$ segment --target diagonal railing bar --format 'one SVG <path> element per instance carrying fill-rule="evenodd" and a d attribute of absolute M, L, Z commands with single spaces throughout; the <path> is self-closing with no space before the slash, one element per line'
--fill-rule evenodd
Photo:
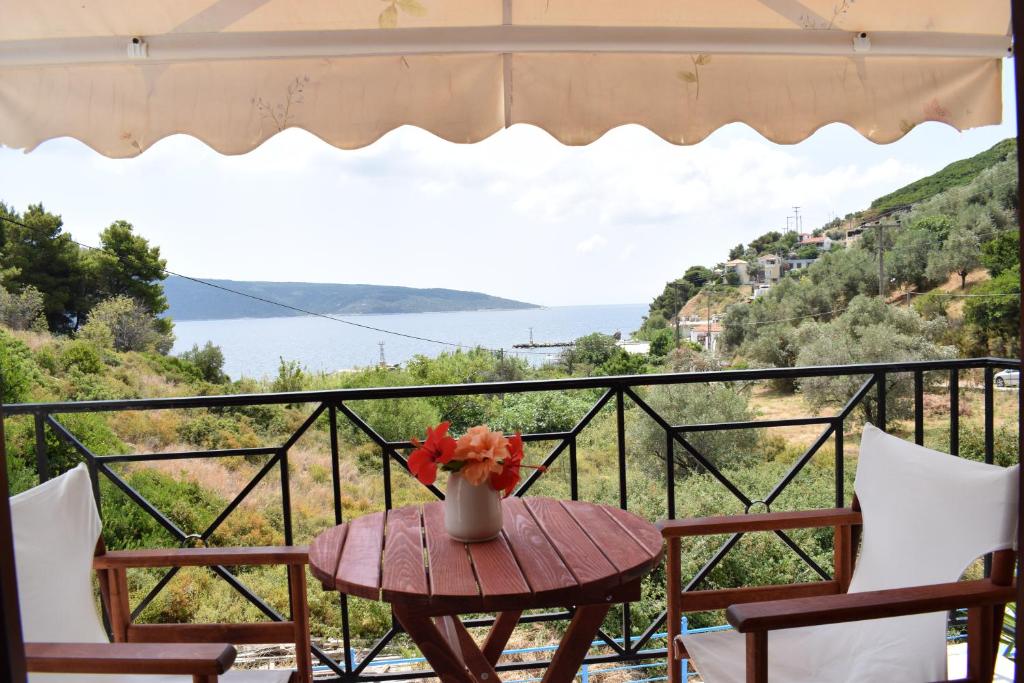
<path fill-rule="evenodd" d="M 738 499 L 746 506 L 751 505 L 752 501 L 716 467 L 687 440 L 683 436 L 676 432 L 675 428 L 633 391 L 627 387 L 623 391 L 632 401 L 646 413 L 663 429 L 669 434 L 681 445 L 710 473 Z"/>
<path fill-rule="evenodd" d="M 692 591 L 701 583 L 720 562 L 724 557 L 736 544 L 741 539 L 744 534 L 742 532 L 732 534 L 730 538 L 724 543 L 715 554 L 698 572 L 683 589 L 683 592 Z"/>
<path fill-rule="evenodd" d="M 96 455 L 50 414 L 46 414 L 44 420 L 54 430 L 58 437 L 63 439 L 72 445 L 82 456 L 85 460 L 91 482 L 93 496 L 98 510 L 102 510 L 101 504 L 98 472 Z M 43 433 L 37 431 L 37 439 Z"/>
<path fill-rule="evenodd" d="M 394 638 L 400 631 L 392 626 L 371 648 L 362 659 L 358 661 L 353 669 L 353 675 L 359 675 Z"/>
<path fill-rule="evenodd" d="M 180 542 L 184 542 L 188 538 L 188 534 L 175 524 L 157 508 L 105 464 L 101 463 L 98 469 L 134 502 L 151 516 Z"/>
<path fill-rule="evenodd" d="M 666 623 L 667 615 L 667 610 L 662 610 L 660 613 L 642 633 L 636 638 L 634 646 L 634 651 L 640 652 L 647 643 L 657 634 L 659 629 Z"/>
<path fill-rule="evenodd" d="M 324 412 L 327 408 L 327 404 L 321 403 L 304 421 L 279 449 L 281 451 L 288 451 L 305 433 L 316 421 Z"/>
<path fill-rule="evenodd" d="M 591 422 L 615 394 L 615 389 L 607 389 L 602 395 L 566 435 L 562 442 L 553 449 L 542 463 L 544 467 L 550 466 L 558 456 Z M 517 497 L 523 496 L 534 484 L 543 473 L 538 469 L 532 471 L 525 481 L 521 483 L 513 495 Z"/>
<path fill-rule="evenodd" d="M 225 508 L 211 524 L 200 534 L 200 538 L 204 541 L 208 540 L 213 533 L 251 492 L 280 461 L 281 457 L 279 453 L 269 460 L 246 485 Z"/>
<path fill-rule="evenodd" d="M 824 445 L 832 435 L 835 430 L 835 425 L 830 423 L 822 432 L 812 444 L 794 463 L 790 469 L 776 485 L 769 494 L 765 497 L 764 501 L 767 505 L 771 505 L 776 499 L 787 487 L 813 457 Z"/>
<path fill-rule="evenodd" d="M 705 469 L 721 483 L 739 500 L 747 507 L 752 505 L 753 501 L 747 496 L 729 479 L 687 440 L 679 434 L 675 434 L 674 437 L 678 443 L 684 447 Z"/>
<path fill-rule="evenodd" d="M 790 536 L 783 532 L 776 530 L 774 532 L 796 555 L 825 581 L 831 580 L 832 576 L 810 557 Z"/>
<path fill-rule="evenodd" d="M 836 417 L 837 420 L 845 420 L 863 400 L 874 385 L 877 379 L 876 375 L 870 375 L 867 379 L 847 402 Z"/>
<path fill-rule="evenodd" d="M 610 635 L 605 632 L 603 628 L 599 628 L 596 635 L 601 640 L 609 647 L 619 654 L 623 655 L 627 654 L 627 649 L 617 643 Z M 624 610 L 628 607 L 625 603 L 623 605 Z"/>
<path fill-rule="evenodd" d="M 137 620 L 149 605 L 170 581 L 180 571 L 180 567 L 174 567 L 167 570 L 153 587 L 131 613 L 131 621 Z"/>
<path fill-rule="evenodd" d="M 336 407 L 350 422 L 363 432 L 373 441 L 383 449 L 387 451 L 389 455 L 400 463 L 406 472 L 410 472 L 407 460 L 395 449 L 390 446 L 388 440 L 385 439 L 375 430 L 360 416 L 356 413 L 343 402 L 338 402 Z M 425 486 L 439 499 L 444 500 L 444 494 L 434 484 Z"/>

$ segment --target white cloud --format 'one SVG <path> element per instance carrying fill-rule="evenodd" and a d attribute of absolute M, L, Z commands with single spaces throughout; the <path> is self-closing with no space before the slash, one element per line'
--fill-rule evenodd
<path fill-rule="evenodd" d="M 581 253 L 588 253 L 606 246 L 608 242 L 607 238 L 600 234 L 595 234 L 576 244 L 576 250 Z"/>

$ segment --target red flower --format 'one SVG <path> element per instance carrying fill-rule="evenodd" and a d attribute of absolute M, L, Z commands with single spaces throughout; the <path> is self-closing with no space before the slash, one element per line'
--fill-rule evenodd
<path fill-rule="evenodd" d="M 509 457 L 503 460 L 501 472 L 491 475 L 490 483 L 492 488 L 503 493 L 506 497 L 510 495 L 520 480 L 520 471 L 524 454 L 521 434 L 517 432 L 513 437 L 509 438 L 508 443 Z"/>
<path fill-rule="evenodd" d="M 433 484 L 436 478 L 438 464 L 445 464 L 452 460 L 456 446 L 456 440 L 447 434 L 450 424 L 447 420 L 433 428 L 427 427 L 427 439 L 421 444 L 416 438 L 410 439 L 416 448 L 409 456 L 408 465 L 411 472 L 422 483 L 426 485 Z"/>

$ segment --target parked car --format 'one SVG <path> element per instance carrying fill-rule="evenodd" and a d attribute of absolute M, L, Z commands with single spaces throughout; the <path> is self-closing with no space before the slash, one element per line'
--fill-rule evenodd
<path fill-rule="evenodd" d="M 996 386 L 1002 388 L 1002 387 L 1019 386 L 1020 370 L 1006 369 L 999 372 L 994 375 L 994 382 Z"/>

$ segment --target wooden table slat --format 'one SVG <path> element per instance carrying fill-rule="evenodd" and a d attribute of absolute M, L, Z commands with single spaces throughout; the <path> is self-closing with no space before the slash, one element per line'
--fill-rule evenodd
<path fill-rule="evenodd" d="M 356 596 L 375 600 L 380 598 L 379 582 L 380 578 L 385 516 L 382 511 L 360 517 L 348 523 L 348 531 L 335 575 L 335 585 L 337 590 Z"/>
<path fill-rule="evenodd" d="M 428 503 L 423 506 L 423 521 L 429 568 L 430 592 L 434 598 L 463 598 L 469 603 L 478 602 L 480 591 L 465 544 L 454 540 L 447 533 L 444 526 L 444 502 Z"/>
<path fill-rule="evenodd" d="M 481 591 L 482 599 L 485 603 L 489 599 L 498 599 L 510 596 L 522 596 L 528 600 L 531 593 L 531 589 L 520 569 L 506 537 L 502 534 L 492 542 L 468 544 L 467 546 Z"/>
<path fill-rule="evenodd" d="M 311 573 L 321 582 L 326 589 L 333 589 L 335 585 L 335 578 L 338 564 L 348 529 L 348 525 L 340 525 L 331 528 L 317 536 L 309 546 L 309 561 Z"/>
<path fill-rule="evenodd" d="M 381 586 L 383 599 L 390 601 L 398 599 L 429 601 L 429 594 L 423 547 L 421 509 L 418 505 L 392 510 L 387 513 L 386 531 L 382 561 L 382 571 Z"/>
<path fill-rule="evenodd" d="M 603 510 L 619 524 L 630 536 L 634 540 L 652 556 L 660 557 L 663 550 L 663 538 L 656 528 L 650 523 L 627 511 L 607 506 L 601 506 Z"/>
<path fill-rule="evenodd" d="M 579 587 L 575 578 L 565 565 L 551 542 L 526 508 L 522 499 L 505 499 L 504 504 L 504 531 L 521 569 L 535 596 L 542 596 L 556 592 L 573 591 Z"/>
<path fill-rule="evenodd" d="M 586 505 L 578 505 L 562 502 L 562 506 L 576 521 L 598 547 L 604 555 L 622 575 L 623 584 L 638 575 L 646 573 L 650 565 L 650 560 L 648 551 L 623 530 L 622 526 L 598 506 Z"/>
<path fill-rule="evenodd" d="M 596 589 L 616 586 L 621 583 L 621 578 L 616 568 L 577 522 L 558 501 L 545 498 L 532 498 L 525 501 L 527 508 L 559 554 L 567 567 L 581 586 L 588 586 Z"/>

